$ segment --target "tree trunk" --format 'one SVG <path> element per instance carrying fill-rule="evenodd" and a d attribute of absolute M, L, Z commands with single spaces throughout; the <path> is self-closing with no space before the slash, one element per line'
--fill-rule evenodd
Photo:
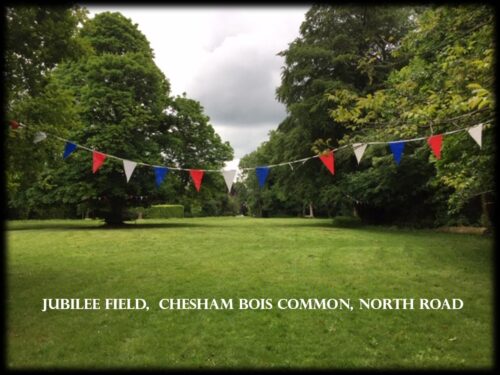
<path fill-rule="evenodd" d="M 104 219 L 105 219 L 105 223 L 108 225 L 118 226 L 124 224 L 123 219 L 123 210 L 124 206 L 122 201 L 116 200 L 112 200 L 110 203 L 109 210 L 107 214 Z"/>
<path fill-rule="evenodd" d="M 491 227 L 491 222 L 489 213 L 488 206 L 487 198 L 485 193 L 484 193 L 480 195 L 481 199 L 482 217 L 482 225 L 489 228 Z"/>
<path fill-rule="evenodd" d="M 309 214 L 308 216 L 312 218 L 314 217 L 313 207 L 312 202 L 309 202 Z"/>

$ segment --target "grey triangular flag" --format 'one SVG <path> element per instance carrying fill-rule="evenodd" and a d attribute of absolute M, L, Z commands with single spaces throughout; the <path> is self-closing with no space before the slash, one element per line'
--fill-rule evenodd
<path fill-rule="evenodd" d="M 128 183 L 129 181 L 131 176 L 137 164 L 136 162 L 131 161 L 127 160 L 123 160 L 124 169 L 127 181 Z"/>
<path fill-rule="evenodd" d="M 482 132 L 483 124 L 479 124 L 475 126 L 470 128 L 468 131 L 468 132 L 473 139 L 477 142 L 481 149 L 482 145 Z"/>
<path fill-rule="evenodd" d="M 229 192 L 231 191 L 231 188 L 237 171 L 235 170 L 226 170 L 222 171 L 223 176 Z"/>
<path fill-rule="evenodd" d="M 46 133 L 42 132 L 37 132 L 34 137 L 33 142 L 33 143 L 37 143 L 46 139 L 47 137 Z"/>
<path fill-rule="evenodd" d="M 367 145 L 368 144 L 359 143 L 355 143 L 351 146 L 353 146 L 354 152 L 357 159 L 358 163 L 359 164 L 364 153 L 366 149 Z"/>

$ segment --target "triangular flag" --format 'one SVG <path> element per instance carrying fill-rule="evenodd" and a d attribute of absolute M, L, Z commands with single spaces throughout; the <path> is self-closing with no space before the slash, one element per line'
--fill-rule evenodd
<path fill-rule="evenodd" d="M 269 172 L 270 167 L 257 167 L 256 170 L 256 174 L 258 179 L 259 187 L 262 188 L 263 188 L 264 185 Z"/>
<path fill-rule="evenodd" d="M 20 125 L 17 121 L 11 120 L 10 119 L 9 124 L 12 129 L 17 129 Z"/>
<path fill-rule="evenodd" d="M 357 160 L 359 164 L 364 153 L 367 147 L 367 144 L 359 143 L 355 143 L 351 146 L 353 146 L 354 152 Z"/>
<path fill-rule="evenodd" d="M 37 132 L 34 137 L 33 142 L 33 143 L 37 143 L 46 139 L 47 137 L 46 133 L 42 132 Z"/>
<path fill-rule="evenodd" d="M 155 177 L 157 187 L 159 187 L 165 178 L 169 170 L 167 167 L 155 167 L 157 166 L 154 167 Z"/>
<path fill-rule="evenodd" d="M 237 171 L 235 170 L 223 170 L 222 173 L 227 187 L 229 192 L 231 192 L 231 188 Z"/>
<path fill-rule="evenodd" d="M 392 152 L 397 165 L 400 163 L 404 148 L 405 144 L 405 142 L 403 141 L 398 141 L 394 142 L 389 142 L 389 145 Z"/>
<path fill-rule="evenodd" d="M 441 159 L 441 150 L 443 139 L 443 135 L 441 134 L 439 135 L 434 135 L 428 138 L 427 141 L 437 159 Z"/>
<path fill-rule="evenodd" d="M 76 144 L 70 142 L 66 142 L 65 149 L 63 155 L 63 159 L 65 159 L 72 153 L 76 150 L 77 146 Z"/>
<path fill-rule="evenodd" d="M 129 182 L 131 176 L 134 170 L 137 165 L 137 163 L 132 161 L 127 160 L 123 160 L 124 169 L 126 177 L 127 182 Z"/>
<path fill-rule="evenodd" d="M 105 160 L 107 155 L 96 151 L 93 151 L 93 173 L 96 173 L 99 168 L 101 167 Z"/>
<path fill-rule="evenodd" d="M 199 192 L 201 187 L 202 179 L 203 179 L 204 171 L 202 170 L 190 169 L 189 171 L 194 184 L 197 191 Z"/>
<path fill-rule="evenodd" d="M 481 149 L 482 145 L 482 132 L 483 124 L 479 124 L 475 126 L 470 128 L 468 131 L 468 132 L 470 135 L 476 142 L 479 146 Z"/>
<path fill-rule="evenodd" d="M 321 160 L 330 172 L 332 174 L 334 174 L 334 154 L 331 150 L 326 153 L 320 156 L 320 158 Z"/>

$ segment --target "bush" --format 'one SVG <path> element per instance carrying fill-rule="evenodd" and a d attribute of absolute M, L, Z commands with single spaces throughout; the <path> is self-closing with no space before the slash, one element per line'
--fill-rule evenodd
<path fill-rule="evenodd" d="M 145 209 L 143 216 L 145 218 L 184 218 L 184 206 L 180 205 L 171 205 L 165 204 L 163 205 L 154 205 L 149 208 Z"/>
<path fill-rule="evenodd" d="M 351 228 L 360 227 L 362 224 L 361 219 L 357 217 L 351 216 L 338 216 L 333 218 L 332 222 L 333 226 L 341 228 Z"/>

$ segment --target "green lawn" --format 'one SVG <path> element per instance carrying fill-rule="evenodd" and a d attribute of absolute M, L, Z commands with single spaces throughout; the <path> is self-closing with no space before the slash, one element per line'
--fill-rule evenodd
<path fill-rule="evenodd" d="M 140 221 L 126 229 L 103 229 L 99 221 L 28 221 L 7 223 L 7 365 L 11 368 L 40 367 L 115 368 L 121 367 L 220 368 L 484 368 L 493 366 L 493 239 L 470 235 L 372 228 L 352 229 L 334 229 L 327 219 L 301 219 L 201 218 Z M 278 310 L 161 310 L 156 306 L 159 299 L 168 297 L 211 298 L 270 298 L 276 301 L 281 298 L 401 298 L 461 298 L 465 302 L 463 310 Z M 42 298 L 145 298 L 149 303 L 150 311 L 50 311 L 42 314 Z"/>

